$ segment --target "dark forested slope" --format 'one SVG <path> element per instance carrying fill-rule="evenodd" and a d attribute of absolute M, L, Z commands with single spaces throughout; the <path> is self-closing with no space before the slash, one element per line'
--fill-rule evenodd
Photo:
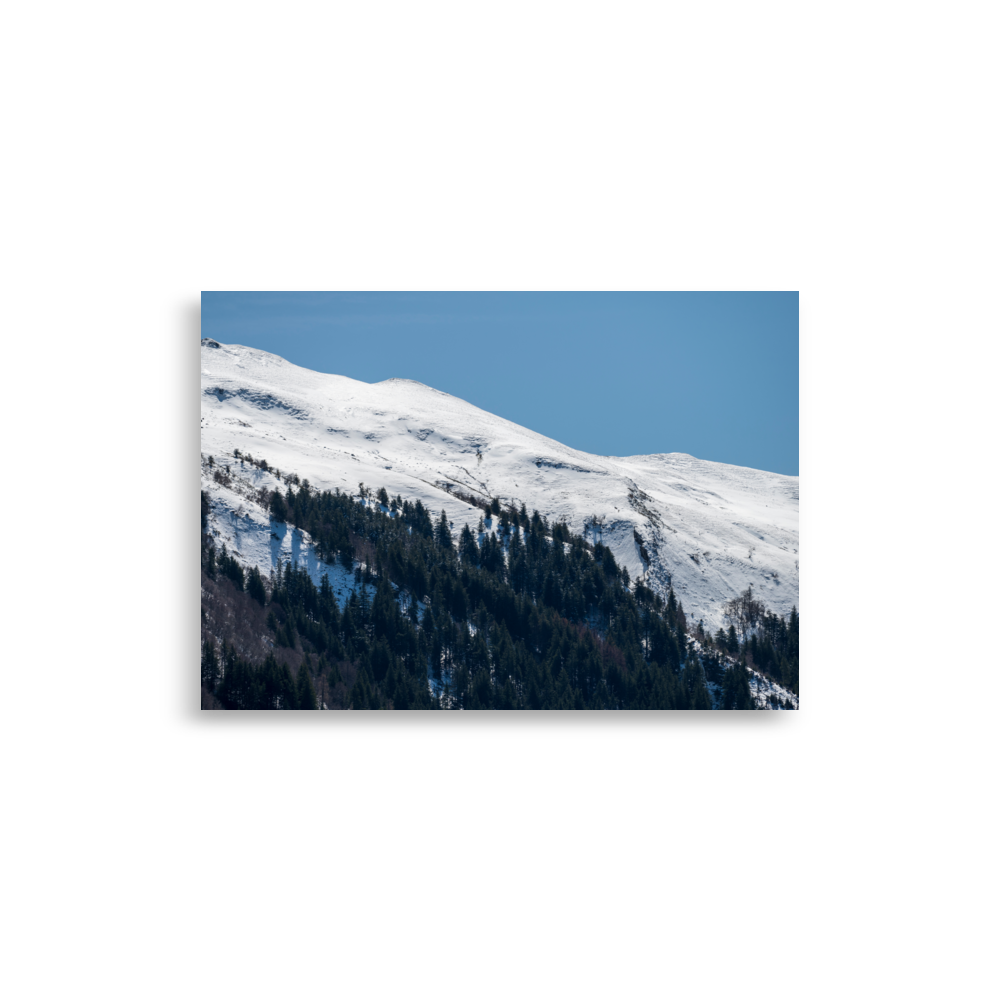
<path fill-rule="evenodd" d="M 238 562 L 206 533 L 204 493 L 202 548 L 203 706 L 235 709 L 315 708 L 610 709 L 666 709 L 753 708 L 748 665 L 798 693 L 798 615 L 782 620 L 752 601 L 726 609 L 731 628 L 712 636 L 689 622 L 671 590 L 664 600 L 617 565 L 611 551 L 525 510 L 484 504 L 482 531 L 453 533 L 444 512 L 434 518 L 422 504 L 363 490 L 363 501 L 339 492 L 318 492 L 291 476 L 286 489 L 261 498 L 274 519 L 307 531 L 323 561 L 354 569 L 355 588 L 341 608 L 326 577 L 317 588 L 305 571 L 286 564 L 268 578 Z"/>

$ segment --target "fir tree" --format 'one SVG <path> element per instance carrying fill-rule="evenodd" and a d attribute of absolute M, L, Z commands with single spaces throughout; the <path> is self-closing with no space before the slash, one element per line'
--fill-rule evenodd
<path fill-rule="evenodd" d="M 447 516 L 446 511 L 442 509 L 436 532 L 436 539 L 439 545 L 446 550 L 451 551 L 453 547 L 452 542 L 452 537 Z"/>
<path fill-rule="evenodd" d="M 215 690 L 219 675 L 219 664 L 214 642 L 207 638 L 203 642 L 201 669 L 201 683 L 211 691 Z"/>
<path fill-rule="evenodd" d="M 296 688 L 287 665 L 283 664 L 281 670 L 279 681 L 279 703 L 278 707 L 285 710 L 294 710 L 299 707 Z"/>
<path fill-rule="evenodd" d="M 287 518 L 287 510 L 285 500 L 280 491 L 276 490 L 271 494 L 270 508 L 270 512 L 275 521 L 281 522 L 285 522 Z"/>
<path fill-rule="evenodd" d="M 310 662 L 308 653 L 299 668 L 296 694 L 297 698 L 297 708 L 315 710 L 317 706 L 315 693 L 310 674 Z"/>
<path fill-rule="evenodd" d="M 263 606 L 266 602 L 266 593 L 262 578 L 258 568 L 254 566 L 251 568 L 248 576 L 246 588 L 251 597 Z"/>
<path fill-rule="evenodd" d="M 478 564 L 479 549 L 472 533 L 467 524 L 463 526 L 460 536 L 459 551 L 463 565 L 474 566 Z"/>

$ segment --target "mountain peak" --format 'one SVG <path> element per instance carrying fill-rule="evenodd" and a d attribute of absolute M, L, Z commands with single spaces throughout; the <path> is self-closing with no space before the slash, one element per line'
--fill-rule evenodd
<path fill-rule="evenodd" d="M 217 457 L 243 451 L 309 481 L 316 488 L 356 493 L 360 481 L 438 511 L 444 508 L 459 532 L 463 524 L 476 527 L 482 500 L 522 506 L 612 549 L 618 563 L 664 598 L 672 586 L 689 616 L 717 628 L 723 604 L 750 586 L 770 609 L 786 615 L 798 601 L 798 481 L 793 477 L 706 461 L 684 454 L 618 457 L 592 455 L 568 447 L 416 380 L 396 376 L 374 384 L 304 369 L 266 352 L 203 338 L 202 347 L 220 348 L 202 375 L 202 450 Z M 259 566 L 263 573 L 271 570 L 270 556 Z M 237 524 L 239 502 L 231 510 Z"/>

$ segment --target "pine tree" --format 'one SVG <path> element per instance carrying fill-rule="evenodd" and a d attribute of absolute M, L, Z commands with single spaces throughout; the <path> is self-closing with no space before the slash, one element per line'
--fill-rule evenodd
<path fill-rule="evenodd" d="M 303 709 L 317 710 L 315 693 L 310 674 L 310 661 L 308 653 L 299 668 L 297 687 L 297 708 Z"/>
<path fill-rule="evenodd" d="M 460 536 L 459 550 L 463 565 L 466 566 L 476 566 L 478 562 L 479 550 L 474 537 L 467 524 L 463 526 Z"/>
<path fill-rule="evenodd" d="M 356 710 L 366 710 L 376 707 L 373 703 L 373 695 L 371 687 L 371 681 L 366 666 L 362 663 L 351 691 L 351 707 Z"/>
<path fill-rule="evenodd" d="M 283 663 L 279 678 L 279 704 L 281 709 L 288 710 L 294 710 L 298 708 L 298 700 L 296 688 L 287 665 Z"/>
<path fill-rule="evenodd" d="M 284 522 L 287 520 L 287 510 L 284 498 L 279 490 L 276 490 L 272 493 L 270 505 L 270 512 L 275 521 Z"/>
<path fill-rule="evenodd" d="M 201 667 L 201 683 L 211 691 L 215 690 L 219 675 L 219 664 L 214 643 L 211 639 L 205 638 L 203 645 Z"/>
<path fill-rule="evenodd" d="M 259 569 L 254 565 L 250 570 L 246 588 L 248 593 L 262 606 L 266 604 L 266 593 L 261 575 Z"/>
<path fill-rule="evenodd" d="M 688 655 L 684 670 L 684 677 L 688 698 L 689 707 L 694 710 L 711 710 L 711 700 L 705 682 L 705 677 L 697 654 L 692 650 Z"/>
<path fill-rule="evenodd" d="M 700 684 L 695 690 L 691 700 L 691 707 L 697 712 L 712 712 L 712 698 L 704 684 Z"/>
<path fill-rule="evenodd" d="M 453 549 L 452 537 L 447 516 L 446 511 L 442 509 L 436 532 L 436 539 L 439 545 L 443 548 L 450 551 Z"/>
<path fill-rule="evenodd" d="M 751 692 L 748 673 L 744 662 L 740 660 L 726 672 L 723 684 L 724 708 L 728 710 L 749 710 L 754 707 Z"/>
<path fill-rule="evenodd" d="M 731 624 L 729 627 L 726 643 L 726 648 L 730 655 L 736 655 L 739 650 L 739 643 L 735 627 Z"/>

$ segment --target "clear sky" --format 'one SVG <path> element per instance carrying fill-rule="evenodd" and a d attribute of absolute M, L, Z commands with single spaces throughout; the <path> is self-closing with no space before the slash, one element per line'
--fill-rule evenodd
<path fill-rule="evenodd" d="M 332 292 L 202 292 L 202 335 L 273 352 L 300 366 L 371 382 L 397 377 L 415 379 L 576 448 L 595 454 L 620 456 L 672 452 L 792 475 L 798 475 L 798 292 L 569 292 L 468 292 L 362 293 Z"/>

